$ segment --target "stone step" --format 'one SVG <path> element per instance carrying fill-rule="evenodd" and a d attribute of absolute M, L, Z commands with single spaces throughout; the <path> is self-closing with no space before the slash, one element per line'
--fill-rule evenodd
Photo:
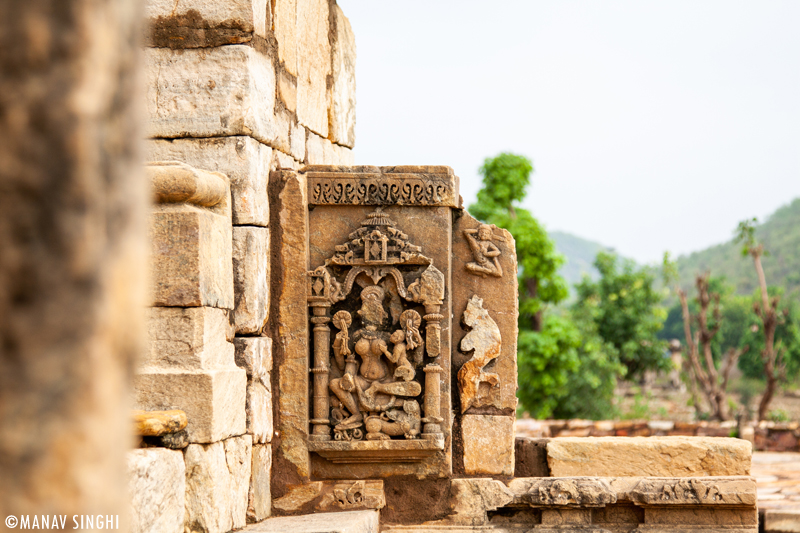
<path fill-rule="evenodd" d="M 329 513 L 320 513 L 288 517 L 281 517 L 271 518 L 244 528 L 241 532 L 248 533 L 379 533 L 379 512 L 374 510 L 366 510 L 364 511 L 353 511 Z"/>

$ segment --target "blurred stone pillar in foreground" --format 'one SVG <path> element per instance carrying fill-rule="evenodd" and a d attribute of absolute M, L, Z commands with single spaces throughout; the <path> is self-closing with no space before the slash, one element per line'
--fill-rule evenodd
<path fill-rule="evenodd" d="M 139 159 L 138 46 L 140 3 L 136 0 L 0 0 L 0 481 L 0 515 L 70 515 L 80 514 L 125 515 L 124 451 L 132 444 L 127 401 L 132 365 L 141 343 L 142 316 L 146 301 L 146 190 Z"/>

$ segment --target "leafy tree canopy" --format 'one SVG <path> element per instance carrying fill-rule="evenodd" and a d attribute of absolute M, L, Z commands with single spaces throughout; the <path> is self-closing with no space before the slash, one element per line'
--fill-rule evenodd
<path fill-rule="evenodd" d="M 633 261 L 620 261 L 616 254 L 600 251 L 594 263 L 600 274 L 600 279 L 594 282 L 586 276 L 582 282 L 576 285 L 578 305 L 590 308 L 597 333 L 603 341 L 613 346 L 619 355 L 620 362 L 627 368 L 627 376 L 631 378 L 639 377 L 647 370 L 668 370 L 669 361 L 665 354 L 666 343 L 656 338 L 666 317 L 665 311 L 659 306 L 662 296 L 654 287 L 656 279 L 655 272 L 649 267 L 637 268 Z"/>

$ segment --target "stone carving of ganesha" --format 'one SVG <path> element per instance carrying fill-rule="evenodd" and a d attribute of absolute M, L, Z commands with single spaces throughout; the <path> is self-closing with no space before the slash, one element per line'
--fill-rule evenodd
<path fill-rule="evenodd" d="M 357 313 L 363 326 L 350 336 L 348 329 L 353 319 L 348 311 L 338 311 L 333 317 L 333 324 L 339 331 L 334 339 L 333 348 L 337 378 L 330 380 L 329 387 L 334 397 L 332 417 L 335 422 L 334 433 L 336 440 L 362 439 L 364 427 L 367 440 L 382 440 L 397 436 L 403 436 L 408 439 L 415 438 L 420 434 L 420 405 L 414 398 L 421 394 L 421 384 L 414 380 L 416 373 L 415 366 L 421 364 L 424 342 L 418 330 L 422 319 L 415 310 L 405 310 L 399 317 L 399 329 L 390 334 L 383 328 L 388 316 L 383 304 L 385 289 L 378 285 L 368 285 L 360 293 L 361 306 Z"/>

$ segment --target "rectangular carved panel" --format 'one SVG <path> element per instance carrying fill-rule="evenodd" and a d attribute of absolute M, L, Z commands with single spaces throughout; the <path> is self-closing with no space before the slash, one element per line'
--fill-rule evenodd
<path fill-rule="evenodd" d="M 405 166 L 387 167 L 365 166 L 346 167 L 324 166 L 308 166 L 303 169 L 308 180 L 308 196 L 310 205 L 379 205 L 459 207 L 459 183 L 451 168 L 444 166 Z"/>

